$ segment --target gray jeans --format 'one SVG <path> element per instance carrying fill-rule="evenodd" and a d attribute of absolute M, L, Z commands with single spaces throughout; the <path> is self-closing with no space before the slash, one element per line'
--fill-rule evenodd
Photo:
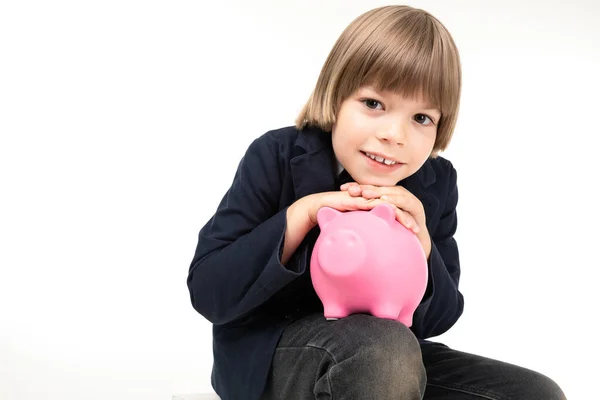
<path fill-rule="evenodd" d="M 341 400 L 418 400 L 422 399 L 467 400 L 564 400 L 565 396 L 557 384 L 544 375 L 518 366 L 454 350 L 440 343 L 428 342 L 420 344 L 411 331 L 399 322 L 374 317 L 362 314 L 354 315 L 335 321 L 326 321 L 322 314 L 315 314 L 296 321 L 287 328 L 279 342 L 273 361 L 270 374 L 262 400 L 297 400 L 318 399 Z"/>

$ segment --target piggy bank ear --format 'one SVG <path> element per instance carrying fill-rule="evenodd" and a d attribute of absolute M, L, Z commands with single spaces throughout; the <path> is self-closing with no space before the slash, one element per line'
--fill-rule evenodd
<path fill-rule="evenodd" d="M 394 207 L 388 204 L 382 204 L 375 206 L 369 213 L 373 214 L 387 222 L 393 222 L 395 219 L 395 211 Z"/>
<path fill-rule="evenodd" d="M 323 228 L 332 221 L 339 215 L 342 213 L 337 210 L 329 207 L 323 207 L 318 210 L 317 215 L 317 220 L 320 228 Z"/>

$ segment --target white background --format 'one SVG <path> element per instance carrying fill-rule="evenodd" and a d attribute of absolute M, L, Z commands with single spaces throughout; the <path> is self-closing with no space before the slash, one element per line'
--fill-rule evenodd
<path fill-rule="evenodd" d="M 378 1 L 154 1 L 2 1 L 0 10 L 0 399 L 169 399 L 172 394 L 207 391 L 212 363 L 211 326 L 190 305 L 186 279 L 198 232 L 217 207 L 249 142 L 267 130 L 290 125 L 311 91 L 327 54 L 343 28 L 362 12 L 385 3 Z M 459 240 L 463 272 L 461 286 L 466 302 L 464 316 L 441 340 L 455 348 L 519 364 L 548 374 L 562 386 L 570 400 L 594 398 L 598 369 L 598 223 L 598 118 L 600 82 L 600 5 L 597 1 L 434 0 L 408 3 L 434 13 L 453 34 L 462 56 L 464 83 L 461 111 L 454 141 L 444 155 L 452 160 L 459 173 Z"/>

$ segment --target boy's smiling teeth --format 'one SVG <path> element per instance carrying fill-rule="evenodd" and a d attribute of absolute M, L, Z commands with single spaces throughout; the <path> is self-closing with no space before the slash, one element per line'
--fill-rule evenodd
<path fill-rule="evenodd" d="M 386 159 L 380 156 L 373 155 L 367 152 L 363 152 L 365 155 L 374 160 L 383 164 L 388 165 L 393 165 L 397 163 L 397 162 L 392 160 Z"/>

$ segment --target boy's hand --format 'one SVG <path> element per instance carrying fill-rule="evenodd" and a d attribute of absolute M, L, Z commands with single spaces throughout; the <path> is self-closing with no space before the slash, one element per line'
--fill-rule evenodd
<path fill-rule="evenodd" d="M 407 228 L 412 230 L 417 236 L 425 252 L 428 259 L 431 251 L 431 240 L 426 225 L 426 218 L 423 206 L 419 199 L 406 189 L 400 186 L 382 187 L 367 185 L 360 185 L 354 182 L 343 184 L 340 188 L 342 192 L 346 192 L 353 197 L 362 198 L 370 200 L 377 199 L 396 206 L 396 219 Z"/>
<path fill-rule="evenodd" d="M 367 211 L 372 209 L 379 204 L 382 204 L 384 201 L 376 197 L 369 198 L 358 196 L 352 196 L 346 191 L 336 191 L 334 192 L 325 192 L 313 194 L 305 197 L 300 200 L 302 207 L 308 215 L 308 218 L 313 227 L 317 225 L 317 213 L 320 208 L 325 207 L 330 207 L 340 211 L 349 211 L 362 210 Z"/>
<path fill-rule="evenodd" d="M 291 204 L 287 209 L 286 220 L 285 240 L 281 260 L 282 265 L 286 265 L 308 232 L 318 224 L 317 218 L 317 214 L 320 208 L 327 206 L 335 209 L 339 211 L 370 210 L 379 204 L 383 204 L 383 200 L 376 198 L 366 198 L 359 196 L 351 196 L 347 191 L 336 191 L 311 194 L 304 197 Z"/>

